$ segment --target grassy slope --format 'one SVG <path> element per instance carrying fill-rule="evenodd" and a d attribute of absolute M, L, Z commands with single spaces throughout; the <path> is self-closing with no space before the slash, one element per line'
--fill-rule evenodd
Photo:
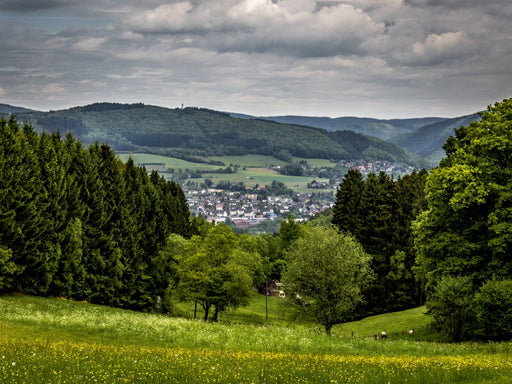
<path fill-rule="evenodd" d="M 311 325 L 294 323 L 285 326 L 273 325 L 283 320 L 276 306 L 269 329 L 261 325 L 265 302 L 259 296 L 249 309 L 234 311 L 230 325 L 139 313 L 84 303 L 24 296 L 5 296 L 0 296 L 0 380 L 5 383 L 66 382 L 160 382 L 285 383 L 293 382 L 310 383 L 326 382 L 371 383 L 407 382 L 420 384 L 433 383 L 508 383 L 512 373 L 512 343 L 486 344 L 453 344 L 422 342 L 406 336 L 377 341 L 370 337 L 329 337 L 320 329 Z M 373 321 L 378 332 L 383 324 L 393 325 L 400 319 L 410 326 L 424 322 L 422 309 L 381 316 L 352 324 L 351 327 L 364 333 L 371 330 L 374 334 Z M 246 321 L 253 324 L 234 324 L 239 321 Z"/>
<path fill-rule="evenodd" d="M 66 340 L 80 342 L 92 342 L 116 346 L 133 345 L 148 347 L 217 348 L 228 350 L 345 354 L 389 354 L 410 353 L 424 355 L 443 353 L 462 354 L 477 351 L 495 351 L 497 347 L 481 345 L 470 348 L 464 344 L 445 345 L 418 342 L 419 334 L 390 337 L 387 343 L 374 343 L 372 335 L 386 329 L 388 334 L 411 328 L 420 329 L 430 321 L 425 317 L 423 308 L 376 316 L 357 322 L 336 326 L 333 330 L 334 337 L 326 336 L 322 328 L 312 322 L 290 317 L 283 311 L 278 298 L 269 298 L 269 328 L 265 327 L 265 298 L 256 294 L 250 306 L 232 311 L 229 325 L 225 320 L 225 313 L 219 314 L 219 323 L 206 323 L 202 321 L 183 318 L 176 318 L 155 314 L 147 314 L 74 301 L 26 296 L 2 295 L 0 299 L 0 335 L 8 335 L 20 338 L 41 338 L 49 340 Z M 180 308 L 191 316 L 193 312 L 193 305 L 185 305 Z M 512 343 L 504 343 L 500 349 L 506 348 L 512 352 Z M 354 331 L 354 339 L 349 332 Z"/>

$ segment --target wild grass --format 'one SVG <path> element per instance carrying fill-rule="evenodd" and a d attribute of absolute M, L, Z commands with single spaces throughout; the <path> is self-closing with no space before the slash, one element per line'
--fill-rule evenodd
<path fill-rule="evenodd" d="M 21 296 L 0 296 L 0 383 L 61 383 L 84 382 L 119 383 L 124 382 L 163 383 L 206 383 L 389 383 L 508 383 L 512 374 L 512 343 L 471 344 L 456 344 L 421 342 L 407 337 L 377 341 L 370 337 L 326 336 L 322 330 L 314 326 L 301 324 L 263 326 L 259 325 L 208 323 L 180 318 L 145 314 L 77 302 Z M 411 323 L 418 313 L 403 314 Z M 260 302 L 253 316 L 258 317 L 261 312 Z"/>

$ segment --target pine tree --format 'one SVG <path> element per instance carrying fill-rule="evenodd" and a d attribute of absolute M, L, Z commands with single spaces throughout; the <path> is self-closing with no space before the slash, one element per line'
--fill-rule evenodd
<path fill-rule="evenodd" d="M 351 169 L 345 175 L 336 193 L 336 201 L 333 210 L 332 224 L 336 225 L 339 230 L 343 232 L 351 233 L 357 236 L 360 230 L 361 210 L 361 202 L 364 185 L 363 176 L 358 169 Z"/>
<path fill-rule="evenodd" d="M 0 147 L 2 148 L 3 166 L 0 189 L 3 194 L 0 211 L 1 238 L 2 244 L 12 251 L 12 260 L 16 266 L 17 273 L 11 289 L 32 294 L 42 294 L 47 290 L 52 278 L 53 264 L 52 260 L 46 260 L 47 255 L 41 252 L 40 246 L 44 239 L 44 228 L 39 210 L 46 204 L 45 197 L 40 189 L 39 164 L 35 152 L 35 145 L 37 138 L 31 126 L 25 125 L 22 129 L 12 116 L 9 121 L 1 120 L 0 125 Z"/>

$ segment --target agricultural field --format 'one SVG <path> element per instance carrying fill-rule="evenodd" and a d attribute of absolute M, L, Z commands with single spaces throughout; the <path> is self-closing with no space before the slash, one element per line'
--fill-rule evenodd
<path fill-rule="evenodd" d="M 359 337 L 343 336 L 340 328 L 333 330 L 334 336 L 330 337 L 313 325 L 301 322 L 289 322 L 284 326 L 285 315 L 279 315 L 279 306 L 274 301 L 274 314 L 269 327 L 261 325 L 262 300 L 258 297 L 247 323 L 240 324 L 239 310 L 233 312 L 230 323 L 207 323 L 189 319 L 139 313 L 66 300 L 4 295 L 0 297 L 0 383 L 300 383 L 508 383 L 512 374 L 512 343 L 476 344 L 472 343 L 456 344 L 420 341 L 409 335 L 378 341 L 362 334 L 380 331 L 383 324 L 393 324 L 400 316 L 409 327 L 415 327 L 424 317 L 421 309 L 391 315 L 391 319 L 379 318 L 375 330 L 369 320 L 352 324 Z"/>
<path fill-rule="evenodd" d="M 176 172 L 178 170 L 200 171 L 204 172 L 203 177 L 197 180 L 201 182 L 206 178 L 212 180 L 215 184 L 221 181 L 242 182 L 247 186 L 266 185 L 275 180 L 283 183 L 288 187 L 293 189 L 298 192 L 315 191 L 307 189 L 307 185 L 314 179 L 311 177 L 301 177 L 282 175 L 268 167 L 275 165 L 284 166 L 286 162 L 270 156 L 257 155 L 235 156 L 215 156 L 207 158 L 210 160 L 219 161 L 225 164 L 224 166 L 202 163 L 196 163 L 170 157 L 148 154 L 135 153 L 131 154 L 127 153 L 121 153 L 117 156 L 123 161 L 127 161 L 130 155 L 136 164 L 165 164 L 166 168 L 172 169 Z M 320 167 L 332 167 L 335 165 L 328 160 L 320 159 L 311 159 L 293 158 L 294 163 L 305 159 L 311 166 Z M 240 165 L 238 172 L 229 174 L 214 172 L 223 167 Z M 326 179 L 316 178 L 317 181 L 329 181 Z"/>

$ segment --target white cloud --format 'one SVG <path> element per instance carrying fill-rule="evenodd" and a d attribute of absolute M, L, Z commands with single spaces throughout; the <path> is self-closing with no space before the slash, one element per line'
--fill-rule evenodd
<path fill-rule="evenodd" d="M 106 38 L 90 37 L 92 38 L 87 38 L 81 39 L 78 41 L 72 44 L 71 48 L 83 51 L 93 51 L 98 49 L 107 39 Z"/>
<path fill-rule="evenodd" d="M 461 31 L 449 32 L 441 34 L 431 34 L 426 37 L 424 41 L 414 43 L 409 47 L 396 53 L 395 57 L 406 64 L 413 65 L 431 65 L 440 64 L 444 65 L 453 60 L 459 60 L 465 55 L 470 53 L 470 45 L 466 38 L 465 33 Z"/>

